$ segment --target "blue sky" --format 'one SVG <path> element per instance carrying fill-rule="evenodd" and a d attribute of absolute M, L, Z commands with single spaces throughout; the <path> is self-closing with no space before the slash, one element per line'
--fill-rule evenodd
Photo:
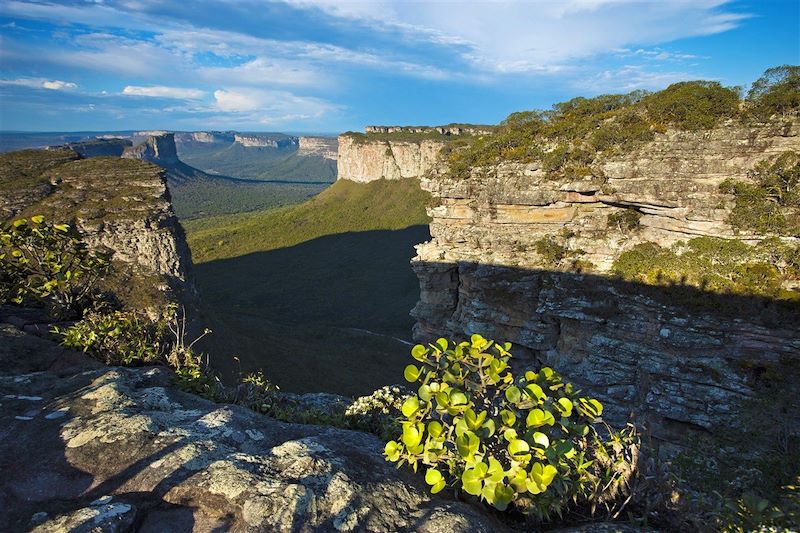
<path fill-rule="evenodd" d="M 598 0 L 457 2 L 453 1 L 334 2 L 326 0 L 288 0 L 280 3 L 257 0 L 127 0 L 47 1 L 0 0 L 0 130 L 62 131 L 149 129 L 337 132 L 362 129 L 365 124 L 436 124 L 452 122 L 496 123 L 515 110 L 543 108 L 575 96 L 662 88 L 678 80 L 709 79 L 745 87 L 770 66 L 800 63 L 800 3 L 796 0 Z"/>

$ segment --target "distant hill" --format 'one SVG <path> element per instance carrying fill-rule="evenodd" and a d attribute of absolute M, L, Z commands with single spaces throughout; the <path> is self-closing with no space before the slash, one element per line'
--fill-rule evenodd
<path fill-rule="evenodd" d="M 223 174 L 240 178 L 265 181 L 302 182 L 330 183 L 336 180 L 336 161 L 317 155 L 305 155 L 297 150 L 297 145 L 289 143 L 276 146 L 246 146 L 236 141 L 199 142 L 180 135 L 176 140 L 178 153 L 181 159 L 191 165 L 211 174 Z"/>
<path fill-rule="evenodd" d="M 157 164 L 166 170 L 175 212 L 182 220 L 199 217 L 251 211 L 298 203 L 303 201 L 322 191 L 327 184 L 314 182 L 304 183 L 293 183 L 289 182 L 269 183 L 230 177 L 225 175 L 213 175 L 187 164 L 179 157 L 173 133 L 155 132 L 135 146 L 125 148 L 122 158 L 145 160 Z M 196 144 L 217 144 L 212 143 L 197 142 Z"/>

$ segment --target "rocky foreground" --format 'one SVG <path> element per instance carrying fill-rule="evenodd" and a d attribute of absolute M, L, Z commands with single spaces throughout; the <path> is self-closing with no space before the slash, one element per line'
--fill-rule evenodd
<path fill-rule="evenodd" d="M 423 481 L 386 462 L 382 456 L 383 442 L 370 434 L 327 427 L 279 422 L 238 406 L 217 404 L 171 388 L 169 371 L 164 368 L 109 368 L 19 328 L 36 329 L 23 318 L 12 317 L 13 324 L 0 324 L 0 472 L 0 530 L 5 531 L 355 531 L 503 531 L 502 524 L 464 503 L 429 495 Z"/>

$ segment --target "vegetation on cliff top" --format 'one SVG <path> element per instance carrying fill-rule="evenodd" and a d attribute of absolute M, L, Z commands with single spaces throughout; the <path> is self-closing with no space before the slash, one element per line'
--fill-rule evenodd
<path fill-rule="evenodd" d="M 796 112 L 800 107 L 800 67 L 782 66 L 767 71 L 755 84 L 743 102 L 738 88 L 725 87 L 717 82 L 700 81 L 678 82 L 659 92 L 634 91 L 628 94 L 603 95 L 592 98 L 579 97 L 556 105 L 549 111 L 530 111 L 513 113 L 502 122 L 494 134 L 476 137 L 474 141 L 452 146 L 449 155 L 449 173 L 466 179 L 472 171 L 504 161 L 541 161 L 545 170 L 554 177 L 566 175 L 577 176 L 588 175 L 598 172 L 591 164 L 599 156 L 628 151 L 669 128 L 693 131 L 712 128 L 725 119 L 766 120 L 772 116 Z"/>

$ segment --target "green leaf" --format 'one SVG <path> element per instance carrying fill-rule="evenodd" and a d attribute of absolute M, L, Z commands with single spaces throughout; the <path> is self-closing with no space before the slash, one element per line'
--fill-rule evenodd
<path fill-rule="evenodd" d="M 563 416 L 567 418 L 571 416 L 573 405 L 572 401 L 565 397 L 561 397 L 563 398 L 559 398 L 557 402 L 559 410 L 560 410 Z"/>
<path fill-rule="evenodd" d="M 510 427 L 514 425 L 516 421 L 516 415 L 512 411 L 504 409 L 500 411 L 500 415 L 502 420 L 505 425 Z"/>
<path fill-rule="evenodd" d="M 533 432 L 533 439 L 536 444 L 546 449 L 550 444 L 549 438 L 546 434 L 539 432 Z"/>
<path fill-rule="evenodd" d="M 486 466 L 484 463 L 478 463 L 472 468 L 468 468 L 463 472 L 461 480 L 464 491 L 471 495 L 478 496 L 480 495 L 483 487 L 483 476 Z"/>
<path fill-rule="evenodd" d="M 534 409 L 529 412 L 526 421 L 527 427 L 540 427 L 544 425 L 554 425 L 555 419 L 553 415 L 549 411 L 538 409 Z"/>
<path fill-rule="evenodd" d="M 415 365 L 411 364 L 406 366 L 404 372 L 404 376 L 407 381 L 412 383 L 417 381 L 422 373 L 422 369 L 415 366 Z"/>
<path fill-rule="evenodd" d="M 498 483 L 495 488 L 494 501 L 493 503 L 494 507 L 501 511 L 505 511 L 513 499 L 514 493 L 514 488 L 501 483 Z"/>
<path fill-rule="evenodd" d="M 603 410 L 603 406 L 599 401 L 595 399 L 583 398 L 578 398 L 579 407 L 579 411 L 584 415 L 590 418 L 596 418 L 602 415 Z"/>
<path fill-rule="evenodd" d="M 435 485 L 440 482 L 444 478 L 440 471 L 434 468 L 428 468 L 426 472 L 425 479 L 426 483 L 430 485 Z"/>
<path fill-rule="evenodd" d="M 443 352 L 447 350 L 449 345 L 447 339 L 443 338 L 438 338 L 435 344 L 443 351 Z"/>
<path fill-rule="evenodd" d="M 505 396 L 508 401 L 513 404 L 517 404 L 520 400 L 521 396 L 521 392 L 518 387 L 511 385 L 513 386 L 508 387 L 505 392 Z"/>
<path fill-rule="evenodd" d="M 44 216 L 42 215 L 31 216 L 31 221 L 35 223 L 36 224 L 41 224 L 44 220 Z"/>
<path fill-rule="evenodd" d="M 537 401 L 542 400 L 546 400 L 547 396 L 539 385 L 535 383 L 530 383 L 525 386 L 525 389 L 528 393 L 530 397 L 535 398 Z"/>
<path fill-rule="evenodd" d="M 487 342 L 485 338 L 478 334 L 474 334 L 470 337 L 470 341 L 473 346 L 478 349 L 482 349 L 486 346 Z"/>
<path fill-rule="evenodd" d="M 405 417 L 409 418 L 419 410 L 419 402 L 417 396 L 411 396 L 406 399 L 401 408 L 401 412 Z"/>
<path fill-rule="evenodd" d="M 384 450 L 384 454 L 388 461 L 395 462 L 399 460 L 402 450 L 402 445 L 395 441 L 389 441 L 385 446 Z"/>
<path fill-rule="evenodd" d="M 68 233 L 70 230 L 70 226 L 66 224 L 57 224 L 52 227 L 55 229 L 63 233 Z"/>
<path fill-rule="evenodd" d="M 426 360 L 428 351 L 422 344 L 417 344 L 412 348 L 411 353 L 412 357 L 420 362 L 424 362 Z"/>
<path fill-rule="evenodd" d="M 489 464 L 487 472 L 487 475 L 491 481 L 496 482 L 502 481 L 505 476 L 504 470 L 501 464 L 498 460 L 493 457 L 489 457 Z"/>
<path fill-rule="evenodd" d="M 480 444 L 480 439 L 473 433 L 468 431 L 456 438 L 456 448 L 460 457 L 467 460 L 472 459 L 475 454 L 477 454 Z"/>
<path fill-rule="evenodd" d="M 425 401 L 429 402 L 433 396 L 433 392 L 429 384 L 424 384 L 419 387 L 418 392 L 418 397 Z"/>
<path fill-rule="evenodd" d="M 517 439 L 511 441 L 508 446 L 508 450 L 514 459 L 523 461 L 529 458 L 530 447 L 528 443 L 521 439 Z"/>
<path fill-rule="evenodd" d="M 550 464 L 544 465 L 537 462 L 532 465 L 526 484 L 529 492 L 534 494 L 538 494 L 546 491 L 548 487 L 552 482 L 558 470 Z"/>
<path fill-rule="evenodd" d="M 422 439 L 424 429 L 424 425 L 420 423 L 415 424 L 411 423 L 407 423 L 403 425 L 402 437 L 401 440 L 407 447 L 412 448 L 419 445 Z"/>
<path fill-rule="evenodd" d="M 449 395 L 450 405 L 455 406 L 462 406 L 467 404 L 468 400 L 466 395 L 462 392 L 456 389 L 452 389 Z"/>
<path fill-rule="evenodd" d="M 439 438 L 443 432 L 443 425 L 439 422 L 434 420 L 434 421 L 429 422 L 427 427 L 429 435 L 435 439 Z"/>

